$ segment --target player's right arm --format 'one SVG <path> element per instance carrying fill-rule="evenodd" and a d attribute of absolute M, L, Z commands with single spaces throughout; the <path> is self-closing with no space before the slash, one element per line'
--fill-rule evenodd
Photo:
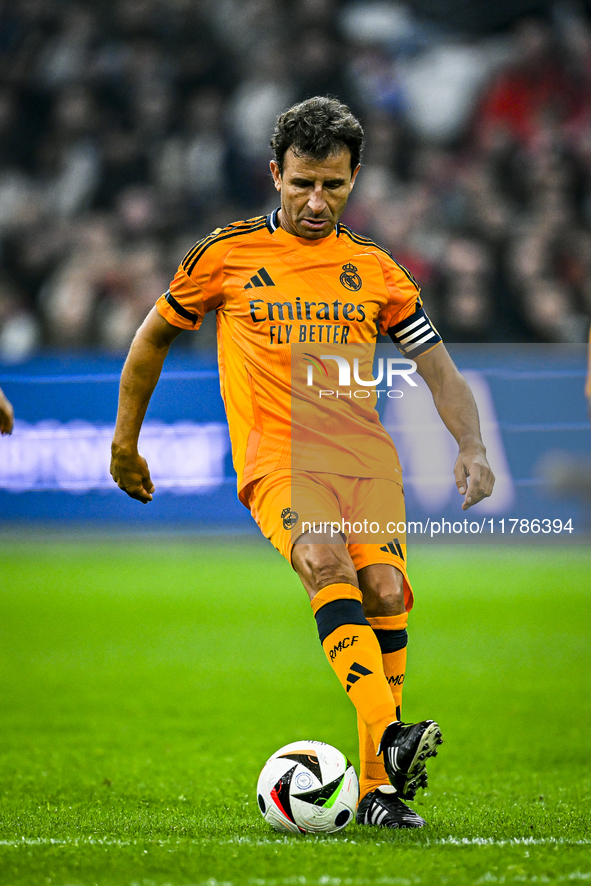
<path fill-rule="evenodd" d="M 0 387 L 0 433 L 3 435 L 12 433 L 14 415 L 13 408 Z"/>
<path fill-rule="evenodd" d="M 151 396 L 159 378 L 170 345 L 182 330 L 172 325 L 154 307 L 136 333 L 122 371 L 116 425 L 111 450 L 111 473 L 116 483 L 131 497 L 145 503 L 152 500 L 154 489 L 146 460 L 139 454 L 137 446 L 140 431 Z"/>
<path fill-rule="evenodd" d="M 591 330 L 590 328 L 589 337 L 588 362 L 588 367 L 586 380 L 585 387 L 585 394 L 587 401 L 588 414 L 591 422 Z"/>

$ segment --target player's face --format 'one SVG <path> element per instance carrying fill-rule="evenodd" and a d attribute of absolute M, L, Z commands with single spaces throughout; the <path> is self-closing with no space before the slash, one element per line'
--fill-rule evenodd
<path fill-rule="evenodd" d="M 272 160 L 270 165 L 276 189 L 281 193 L 281 204 L 280 221 L 283 228 L 293 235 L 314 240 L 326 237 L 332 232 L 345 207 L 360 166 L 351 172 L 351 158 L 349 149 L 345 147 L 320 162 L 309 157 L 295 155 L 290 147 L 285 154 L 282 175 L 276 162 Z"/>

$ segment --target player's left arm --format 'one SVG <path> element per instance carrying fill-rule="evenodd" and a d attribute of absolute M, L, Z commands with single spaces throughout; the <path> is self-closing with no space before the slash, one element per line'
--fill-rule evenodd
<path fill-rule="evenodd" d="M 415 357 L 418 372 L 430 388 L 436 408 L 445 425 L 458 443 L 459 452 L 454 468 L 454 474 L 459 494 L 466 496 L 461 508 L 465 510 L 491 494 L 495 479 L 487 460 L 485 447 L 481 438 L 477 406 L 469 386 L 454 364 L 444 345 L 440 343 L 436 347 L 424 354 Z"/>
<path fill-rule="evenodd" d="M 588 361 L 587 378 L 586 376 L 585 390 L 585 394 L 587 401 L 587 405 L 588 415 L 591 422 L 591 330 L 590 328 L 589 337 Z"/>
<path fill-rule="evenodd" d="M 3 392 L 0 387 L 0 434 L 11 434 L 13 428 L 14 414 L 12 405 Z"/>

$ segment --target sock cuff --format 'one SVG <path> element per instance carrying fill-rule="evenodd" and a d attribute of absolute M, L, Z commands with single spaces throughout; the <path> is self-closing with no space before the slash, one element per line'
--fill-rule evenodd
<path fill-rule="evenodd" d="M 405 612 L 398 615 L 379 617 L 368 617 L 368 621 L 371 627 L 375 630 L 403 630 L 407 628 L 408 620 L 408 612 Z"/>
<path fill-rule="evenodd" d="M 321 608 L 327 604 L 339 600 L 352 600 L 362 603 L 362 595 L 359 589 L 348 583 L 336 583 L 327 586 L 319 591 L 311 601 L 311 607 L 315 616 Z"/>
<path fill-rule="evenodd" d="M 350 630 L 352 626 L 362 627 L 375 637 L 363 613 L 362 607 L 359 601 L 347 599 L 338 599 L 331 602 L 321 608 L 315 616 L 320 640 L 323 645 L 326 639 L 335 631 L 340 628 L 346 628 Z"/>

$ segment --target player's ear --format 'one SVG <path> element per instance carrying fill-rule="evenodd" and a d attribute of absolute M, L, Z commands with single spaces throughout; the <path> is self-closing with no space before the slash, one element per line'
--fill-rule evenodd
<path fill-rule="evenodd" d="M 281 181 L 282 179 L 278 164 L 275 160 L 270 160 L 270 167 L 271 173 L 273 177 L 275 187 L 277 191 L 281 191 Z"/>
<path fill-rule="evenodd" d="M 356 168 L 353 170 L 351 178 L 350 190 L 352 190 L 354 184 L 357 176 L 361 168 L 361 164 L 358 164 Z"/>

